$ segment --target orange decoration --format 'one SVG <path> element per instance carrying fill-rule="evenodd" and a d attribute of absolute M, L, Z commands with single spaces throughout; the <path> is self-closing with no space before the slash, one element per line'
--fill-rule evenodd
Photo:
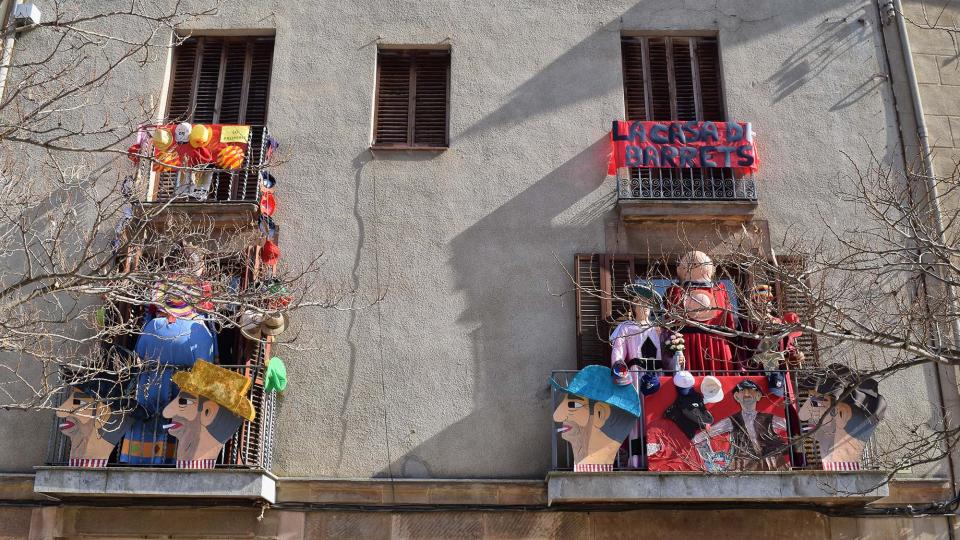
<path fill-rule="evenodd" d="M 243 149 L 237 146 L 231 146 L 225 146 L 219 151 L 217 159 L 217 166 L 222 169 L 238 169 L 242 166 L 245 156 Z"/>
<path fill-rule="evenodd" d="M 158 152 L 155 157 L 156 162 L 153 165 L 153 171 L 160 173 L 174 171 L 176 167 L 180 166 L 181 162 L 180 155 L 174 151 L 168 151 L 166 152 Z"/>

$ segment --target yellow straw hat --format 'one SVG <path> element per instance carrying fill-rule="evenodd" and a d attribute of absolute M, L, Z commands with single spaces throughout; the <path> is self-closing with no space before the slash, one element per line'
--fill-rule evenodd
<path fill-rule="evenodd" d="M 181 391 L 214 401 L 234 414 L 249 421 L 254 421 L 255 413 L 252 402 L 246 397 L 251 385 L 251 380 L 245 376 L 233 371 L 228 370 L 202 360 L 197 360 L 190 371 L 180 372 L 174 374 L 172 379 Z"/>

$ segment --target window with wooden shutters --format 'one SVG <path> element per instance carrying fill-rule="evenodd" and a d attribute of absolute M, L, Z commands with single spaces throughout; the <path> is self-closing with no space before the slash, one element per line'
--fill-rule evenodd
<path fill-rule="evenodd" d="M 624 83 L 625 115 L 627 120 L 644 121 L 668 121 L 672 120 L 726 121 L 723 96 L 718 42 L 716 37 L 636 36 L 622 36 L 621 43 Z M 630 168 L 630 189 L 620 189 L 620 198 L 639 199 L 723 199 L 756 200 L 756 190 L 752 180 L 743 178 L 730 168 L 713 167 L 696 169 Z"/>
<path fill-rule="evenodd" d="M 197 36 L 186 39 L 174 49 L 167 112 L 167 119 L 172 122 L 231 124 L 251 125 L 252 129 L 244 169 L 233 173 L 216 172 L 212 183 L 211 199 L 217 201 L 251 201 L 257 199 L 257 164 L 261 163 L 267 119 L 274 40 L 272 36 L 226 37 L 220 36 Z M 177 173 L 161 173 L 156 184 L 155 198 L 160 199 L 172 198 L 176 193 Z"/>
<path fill-rule="evenodd" d="M 273 36 L 239 37 L 198 36 L 188 38 L 174 49 L 173 66 L 167 115 L 170 120 L 197 123 L 242 124 L 261 125 L 266 123 L 274 41 Z"/>
<path fill-rule="evenodd" d="M 448 122 L 450 50 L 406 50 L 382 49 L 378 51 L 374 146 L 380 148 L 445 148 L 448 144 Z"/>

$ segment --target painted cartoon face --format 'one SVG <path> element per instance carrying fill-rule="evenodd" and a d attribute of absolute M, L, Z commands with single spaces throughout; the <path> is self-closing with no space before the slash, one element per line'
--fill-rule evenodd
<path fill-rule="evenodd" d="M 588 400 L 584 398 L 570 394 L 566 394 L 555 410 L 553 417 L 554 421 L 563 425 L 557 429 L 563 439 L 568 441 L 575 445 L 587 437 L 587 430 L 590 419 L 590 410 Z"/>
<path fill-rule="evenodd" d="M 821 453 L 828 453 L 837 435 L 839 426 L 837 420 L 839 416 L 837 413 L 843 405 L 839 405 L 833 409 L 832 414 L 827 411 L 831 411 L 832 397 L 821 393 L 813 392 L 800 408 L 798 412 L 798 417 L 801 421 L 810 423 L 814 426 L 823 419 L 820 427 L 814 434 L 814 438 L 821 444 Z"/>
<path fill-rule="evenodd" d="M 198 436 L 201 426 L 199 420 L 199 398 L 188 393 L 182 392 L 166 406 L 162 412 L 163 417 L 173 420 L 170 423 L 163 426 L 171 435 L 180 439 L 187 439 Z"/>
<path fill-rule="evenodd" d="M 56 415 L 59 420 L 59 429 L 66 436 L 71 438 L 79 436 L 85 437 L 91 434 L 96 428 L 95 418 L 97 413 L 95 402 L 93 398 L 72 387 L 70 392 L 59 406 Z"/>
<path fill-rule="evenodd" d="M 184 122 L 177 125 L 174 132 L 174 137 L 176 142 L 181 144 L 189 141 L 192 128 L 192 124 Z"/>
<path fill-rule="evenodd" d="M 735 393 L 734 398 L 740 405 L 743 410 L 755 410 L 758 403 L 762 397 L 759 391 L 749 388 L 745 388 Z"/>

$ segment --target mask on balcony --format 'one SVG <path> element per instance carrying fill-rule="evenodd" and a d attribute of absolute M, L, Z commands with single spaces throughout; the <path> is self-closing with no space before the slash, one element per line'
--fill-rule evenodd
<path fill-rule="evenodd" d="M 70 439 L 71 447 L 69 461 L 70 466 L 93 468 L 105 467 L 109 458 L 115 447 L 119 443 L 132 419 L 132 407 L 124 407 L 130 404 L 130 400 L 121 399 L 121 386 L 109 376 L 99 375 L 92 379 L 71 387 L 64 400 L 58 406 L 56 416 L 60 432 Z"/>
<path fill-rule="evenodd" d="M 632 385 L 618 385 L 611 369 L 603 366 L 593 365 L 581 370 L 566 386 L 551 378 L 551 385 L 560 392 L 561 399 L 555 409 L 553 420 L 561 425 L 556 432 L 572 446 L 574 471 L 596 471 L 611 470 L 620 446 L 635 426 L 640 413 L 639 397 Z"/>
<path fill-rule="evenodd" d="M 238 430 L 244 420 L 251 421 L 255 418 L 254 406 L 247 396 L 251 384 L 251 380 L 239 373 L 199 360 L 190 371 L 175 374 L 172 381 L 180 388 L 180 392 L 163 410 L 163 417 L 172 420 L 163 427 L 178 440 L 177 451 L 177 468 L 213 468 L 223 446 Z"/>

